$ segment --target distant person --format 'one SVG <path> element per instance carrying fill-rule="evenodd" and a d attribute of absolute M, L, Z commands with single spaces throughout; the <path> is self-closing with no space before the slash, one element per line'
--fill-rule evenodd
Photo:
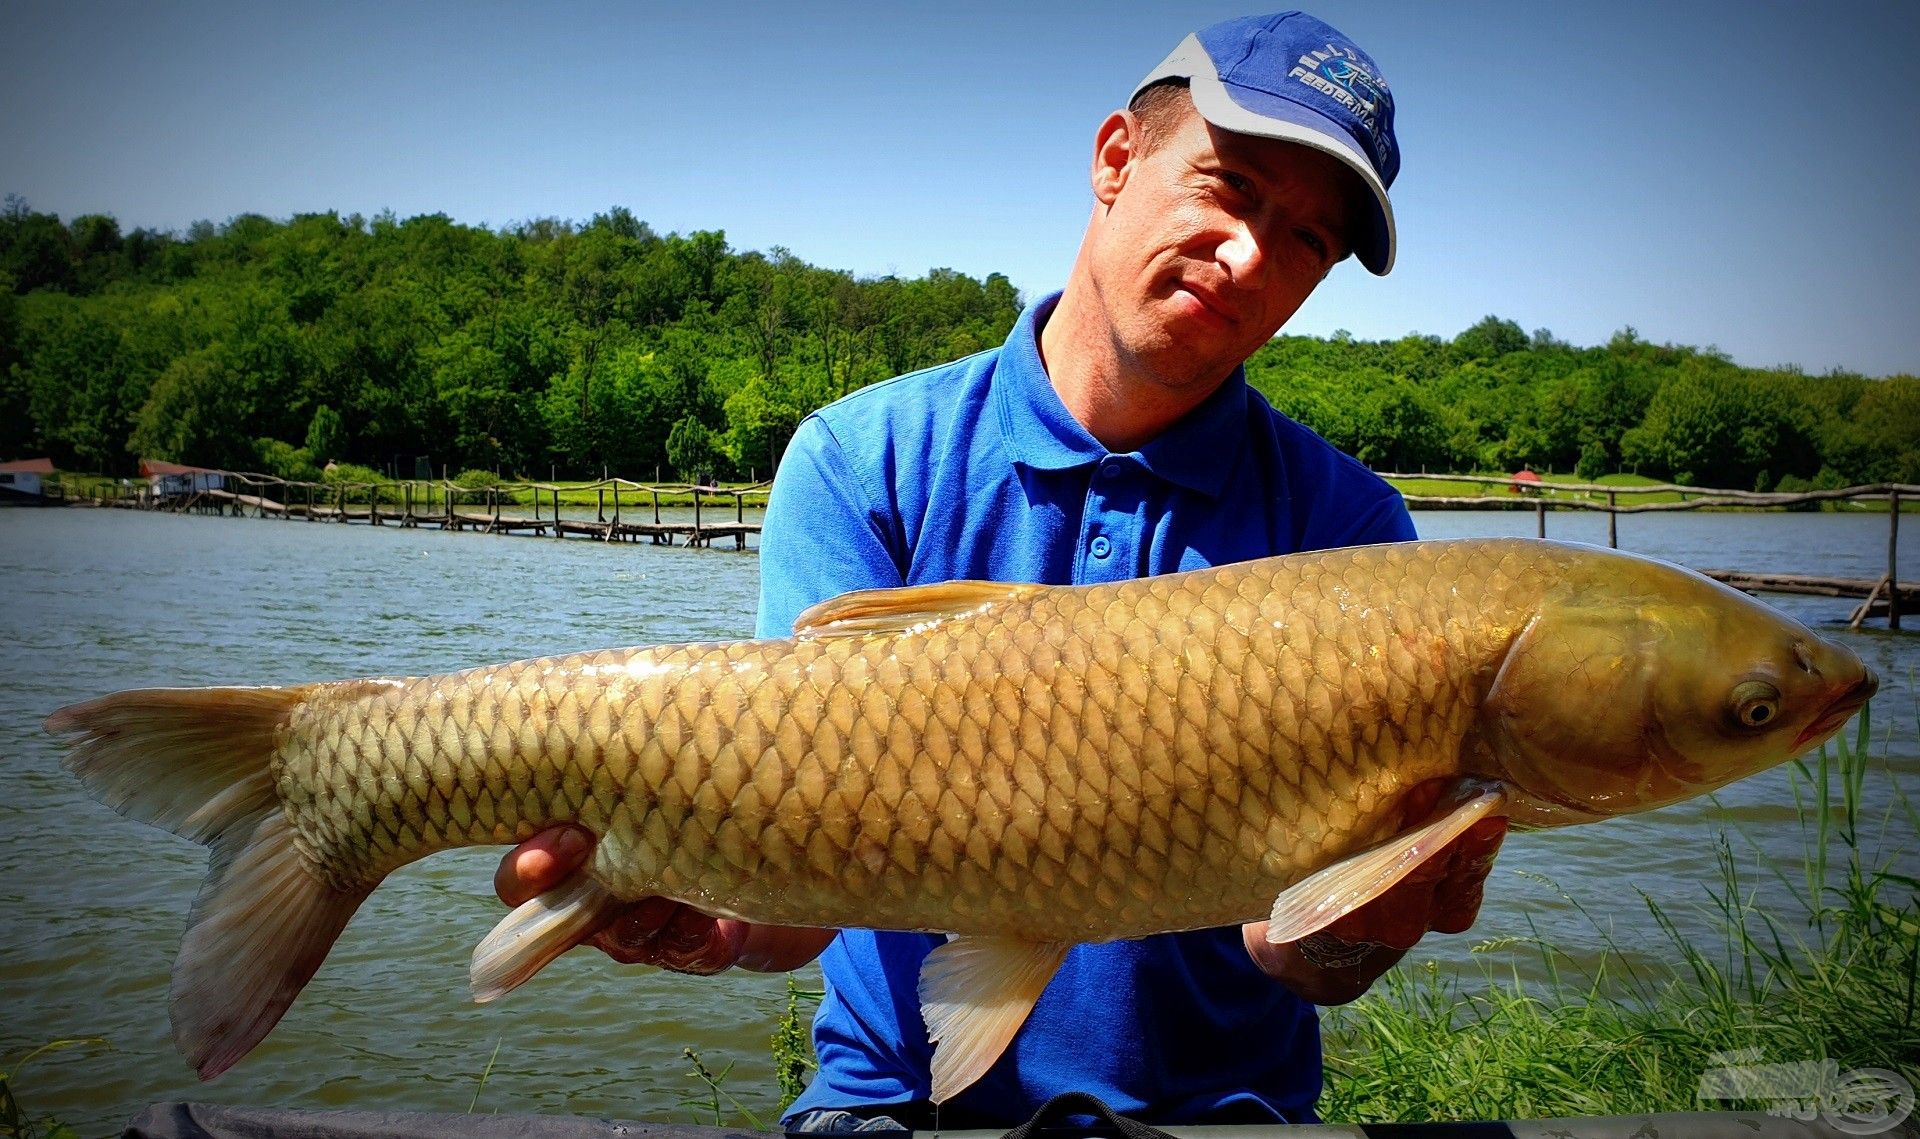
<path fill-rule="evenodd" d="M 1231 20 L 1188 36 L 1097 129 L 1090 171 L 1095 207 L 1064 290 L 1027 307 L 1003 347 L 855 393 L 805 419 L 785 453 L 764 523 L 759 633 L 782 637 L 805 606 L 850 590 L 973 578 L 1050 583 L 1099 583 L 1308 549 L 1413 538 L 1415 529 L 1396 491 L 1251 391 L 1241 366 L 1349 253 L 1376 275 L 1390 271 L 1396 244 L 1387 190 L 1399 168 L 1391 96 L 1375 62 L 1336 29 L 1298 12 Z M 1270 946 L 1262 923 L 1075 948 L 998 1064 L 939 1111 L 941 1127 L 1009 1126 L 1061 1090 L 1091 1091 L 1119 1111 L 1164 1123 L 1311 1121 L 1322 1075 L 1316 1005 L 1353 1000 L 1428 931 L 1459 932 L 1471 925 L 1505 820 L 1487 820 L 1396 888 L 1306 940 Z M 819 958 L 827 987 L 813 1030 L 821 1070 L 786 1118 L 801 1131 L 932 1125 L 928 1042 L 915 991 L 919 967 L 938 935 L 754 927 L 655 898 L 639 903 L 589 940 L 616 958 L 694 973 L 788 970 Z M 496 888 L 514 904 L 558 883 L 588 856 L 592 836 L 562 827 L 536 836 L 503 859 Z"/>

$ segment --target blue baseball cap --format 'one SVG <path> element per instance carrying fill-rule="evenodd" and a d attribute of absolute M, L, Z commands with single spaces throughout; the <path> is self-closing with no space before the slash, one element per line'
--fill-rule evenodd
<path fill-rule="evenodd" d="M 1172 78 L 1188 79 L 1195 109 L 1213 126 L 1242 134 L 1279 139 L 1318 149 L 1354 169 L 1371 193 L 1370 225 L 1362 225 L 1354 236 L 1356 257 L 1375 275 L 1385 275 L 1395 262 L 1395 224 L 1387 191 L 1399 169 L 1399 154 L 1393 131 L 1393 98 L 1374 61 L 1338 30 L 1308 14 L 1294 11 L 1228 20 L 1192 33 L 1136 86 L 1134 95 L 1153 83 Z"/>

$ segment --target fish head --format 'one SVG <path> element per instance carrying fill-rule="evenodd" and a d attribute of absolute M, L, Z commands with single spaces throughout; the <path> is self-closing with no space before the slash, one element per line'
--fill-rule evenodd
<path fill-rule="evenodd" d="M 1646 810 L 1691 798 L 1801 755 L 1828 739 L 1875 693 L 1879 680 L 1852 649 L 1820 636 L 1770 606 L 1695 573 L 1648 560 L 1610 553 L 1571 570 L 1510 644 L 1482 708 L 1482 727 L 1491 774 L 1507 785 L 1515 824 L 1555 826 Z"/>

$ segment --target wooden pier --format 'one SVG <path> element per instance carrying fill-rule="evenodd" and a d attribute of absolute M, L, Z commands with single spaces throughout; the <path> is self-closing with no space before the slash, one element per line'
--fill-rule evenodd
<path fill-rule="evenodd" d="M 748 536 L 758 534 L 762 526 L 744 515 L 749 497 L 763 500 L 770 486 L 766 481 L 739 488 L 684 484 L 650 485 L 615 478 L 574 488 L 534 483 L 509 483 L 473 489 L 443 480 L 418 480 L 375 485 L 317 484 L 242 472 L 219 472 L 226 486 L 162 495 L 141 484 L 128 493 L 93 497 L 88 504 L 123 508 L 322 522 L 345 522 L 509 534 L 706 547 L 731 539 L 735 549 L 745 550 Z M 662 516 L 662 497 L 691 496 L 694 515 L 692 521 L 669 521 Z M 565 518 L 562 500 L 588 492 L 595 494 L 594 518 Z M 530 496 L 533 515 L 506 513 L 506 503 Z M 713 499 L 730 500 L 732 511 L 715 511 L 707 504 Z"/>
<path fill-rule="evenodd" d="M 1853 579 L 1715 569 L 1697 571 L 1746 592 L 1813 595 L 1862 599 L 1850 617 L 1850 625 L 1858 629 L 1868 618 L 1885 618 L 1890 630 L 1900 630 L 1902 616 L 1920 609 L 1920 583 L 1900 580 L 1897 567 L 1898 538 L 1903 500 L 1920 503 L 1920 484 L 1879 484 L 1803 492 L 1758 492 L 1664 484 L 1633 486 L 1517 480 L 1513 477 L 1440 474 L 1384 474 L 1384 479 L 1420 479 L 1506 487 L 1512 494 L 1445 496 L 1403 495 L 1409 508 L 1467 509 L 1531 509 L 1536 515 L 1536 537 L 1546 538 L 1549 510 L 1585 510 L 1608 514 L 1608 547 L 1617 548 L 1619 515 L 1711 509 L 1789 509 L 1829 502 L 1885 502 L 1889 521 L 1886 573 L 1877 579 Z M 1678 501 L 1621 504 L 1620 496 L 1677 494 Z"/>

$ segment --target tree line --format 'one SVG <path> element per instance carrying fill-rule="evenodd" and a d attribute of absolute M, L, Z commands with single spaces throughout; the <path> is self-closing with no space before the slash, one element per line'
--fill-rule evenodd
<path fill-rule="evenodd" d="M 140 456 L 309 479 L 331 461 L 414 475 L 421 465 L 511 476 L 766 476 L 799 420 L 813 409 L 875 381 L 992 347 L 1003 341 L 1023 302 L 1006 277 L 936 269 L 918 278 L 866 278 L 806 263 L 785 250 L 735 251 L 719 231 L 662 235 L 621 207 L 579 224 L 547 218 L 498 229 L 458 224 L 444 216 L 245 215 L 176 233 L 122 228 L 106 214 L 62 220 L 10 196 L 0 214 L 0 457 L 49 455 L 62 468 L 128 474 Z M 1772 489 L 1920 479 L 1920 379 L 1741 367 L 1714 350 L 1648 343 L 1626 328 L 1604 346 L 1582 348 L 1492 315 L 1452 339 L 1415 335 L 1387 341 L 1279 336 L 1248 362 L 1249 379 L 1277 406 L 1377 469 L 1627 471 L 1705 485 Z"/>

